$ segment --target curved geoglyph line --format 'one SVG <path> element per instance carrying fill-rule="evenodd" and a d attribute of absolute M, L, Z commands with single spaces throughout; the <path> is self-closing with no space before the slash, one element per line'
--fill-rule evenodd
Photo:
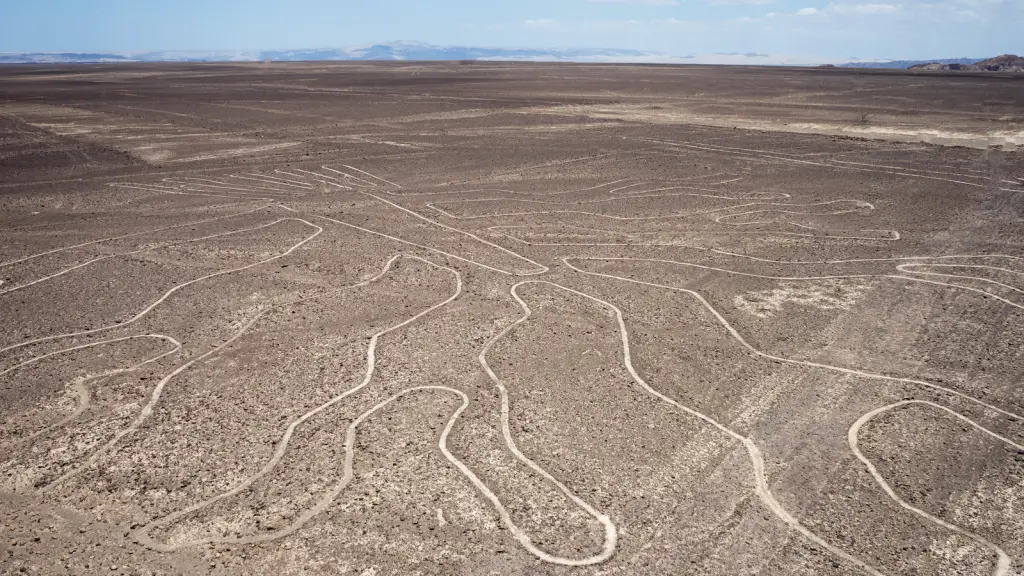
<path fill-rule="evenodd" d="M 206 219 L 170 226 L 157 228 L 139 232 L 93 240 L 69 246 L 61 247 L 38 253 L 33 254 L 14 260 L 0 263 L 1 268 L 44 256 L 70 250 L 106 242 L 114 241 L 139 236 L 148 235 L 168 230 L 198 225 L 239 216 L 250 214 L 272 206 L 272 204 L 266 204 L 256 208 L 228 215 Z"/>
<path fill-rule="evenodd" d="M 981 400 L 969 395 L 941 385 L 917 379 L 892 376 L 815 362 L 795 359 L 779 356 L 762 351 L 749 344 L 735 328 L 698 292 L 684 288 L 585 270 L 575 266 L 568 260 L 627 260 L 650 261 L 691 266 L 750 276 L 758 277 L 758 275 L 734 272 L 700 265 L 664 260 L 623 258 L 566 257 L 561 260 L 566 266 L 575 271 L 587 275 L 605 278 L 688 294 L 699 301 L 716 319 L 736 341 L 749 351 L 757 356 L 784 363 L 828 370 L 850 375 L 923 387 L 957 397 L 1016 420 L 1024 421 L 1024 417 Z M 871 275 L 852 275 L 848 276 L 798 277 L 760 277 L 779 280 L 805 280 L 843 278 L 871 277 Z M 976 289 L 907 277 L 890 276 L 946 286 L 952 286 L 981 293 L 993 298 L 993 295 Z M 1007 301 L 1008 304 L 1019 307 L 1023 306 Z"/>
<path fill-rule="evenodd" d="M 1024 309 L 1024 304 L 1014 302 L 991 292 L 968 286 L 943 282 L 908 276 L 889 274 L 858 274 L 807 276 L 778 276 L 764 275 L 744 272 L 689 262 L 650 258 L 620 257 L 569 257 L 569 259 L 576 259 L 596 261 L 623 261 L 646 262 L 668 264 L 719 272 L 731 275 L 779 281 L 807 281 L 884 278 L 943 286 L 975 293 L 995 299 L 1015 308 Z M 982 277 L 933 273 L 933 275 L 950 277 L 989 283 L 1020 292 L 1022 291 L 1006 284 Z M 896 268 L 901 271 L 913 274 L 926 274 L 906 269 L 904 267 L 925 266 L 929 264 L 899 264 Z M 1012 273 L 1017 273 L 1012 270 L 995 267 L 983 266 L 987 268 Z"/>
<path fill-rule="evenodd" d="M 875 576 L 882 576 L 880 572 L 866 563 L 824 540 L 805 527 L 776 500 L 767 482 L 763 457 L 757 445 L 750 439 L 728 428 L 709 416 L 686 406 L 672 399 L 653 388 L 640 376 L 633 366 L 629 337 L 622 311 L 615 305 L 591 295 L 552 282 L 539 280 L 527 280 L 511 286 L 510 293 L 524 312 L 523 316 L 507 327 L 486 344 L 478 359 L 487 374 L 499 390 L 502 404 L 502 429 L 509 447 L 515 447 L 509 425 L 509 404 L 508 391 L 487 362 L 486 355 L 493 345 L 511 331 L 531 317 L 532 312 L 528 305 L 517 292 L 518 287 L 528 284 L 544 284 L 592 301 L 612 311 L 615 316 L 622 346 L 623 362 L 633 381 L 652 396 L 710 425 L 741 444 L 745 449 L 751 462 L 754 476 L 755 492 L 764 505 L 777 517 L 794 530 L 834 555 Z M 588 506 L 587 510 L 606 526 L 606 531 L 610 536 L 614 535 L 614 528 L 609 519 Z M 566 487 L 553 478 L 548 478 L 581 507 L 587 506 Z M 515 448 L 517 456 L 541 474 L 546 474 L 543 470 Z M 614 549 L 614 540 L 610 549 L 606 538 L 606 548 L 602 555 L 610 556 Z"/>
<path fill-rule="evenodd" d="M 58 422 L 36 431 L 23 438 L 8 443 L 6 447 L 32 440 L 55 429 L 60 428 L 75 420 L 85 412 L 89 404 L 89 394 L 85 384 L 101 379 L 122 374 L 131 373 L 160 360 L 181 350 L 182 344 L 172 337 L 160 334 L 143 334 L 111 339 L 72 347 L 56 351 L 29 359 L 0 372 L 0 377 L 50 357 L 61 355 L 71 352 L 103 345 L 138 339 L 149 338 L 165 341 L 173 345 L 173 349 L 160 353 L 130 367 L 110 370 L 99 374 L 89 375 L 76 381 L 72 386 L 79 398 L 79 404 L 73 413 Z"/>
<path fill-rule="evenodd" d="M 138 429 L 152 413 L 166 385 L 175 377 L 200 362 L 229 347 L 242 336 L 264 315 L 266 311 L 260 311 L 242 326 L 239 331 L 229 339 L 201 355 L 181 365 L 160 380 L 154 388 L 148 401 L 130 425 L 119 431 L 107 442 L 92 452 L 86 460 L 39 489 L 38 493 L 47 493 L 62 483 L 94 465 L 104 455 L 112 449 L 126 436 Z"/>
<path fill-rule="evenodd" d="M 365 192 L 360 192 L 363 194 L 402 211 L 418 219 L 437 227 L 445 229 L 459 234 L 496 249 L 517 259 L 526 262 L 539 269 L 533 272 L 517 273 L 509 273 L 518 276 L 525 276 L 541 274 L 548 272 L 549 268 L 531 259 L 516 253 L 506 248 L 482 238 L 473 233 L 456 228 L 430 219 L 414 211 L 376 195 Z"/>
<path fill-rule="evenodd" d="M 285 221 L 296 221 L 315 229 L 316 231 L 280 254 L 240 267 L 215 272 L 177 285 L 168 290 L 159 298 L 137 313 L 131 318 L 123 322 L 115 323 L 97 328 L 39 338 L 11 345 L 0 349 L 1 353 L 52 340 L 89 335 L 130 325 L 141 319 L 176 292 L 191 285 L 213 278 L 250 269 L 271 262 L 289 255 L 318 236 L 323 232 L 323 228 L 300 218 L 283 218 L 274 223 Z"/>
<path fill-rule="evenodd" d="M 458 220 L 468 220 L 517 216 L 557 214 L 576 214 L 621 221 L 646 221 L 663 220 L 696 216 L 716 213 L 739 208 L 759 206 L 804 207 L 822 206 L 845 202 L 856 202 L 863 208 L 875 209 L 872 204 L 859 200 L 838 199 L 829 201 L 804 204 L 796 204 L 765 202 L 752 202 L 700 211 L 683 212 L 666 215 L 642 216 L 619 216 L 579 210 L 555 210 L 481 214 L 477 215 L 457 215 L 447 211 L 432 203 L 426 203 L 427 207 L 447 217 Z M 832 213 L 820 214 L 808 212 L 793 212 L 802 215 L 832 215 Z M 629 198 L 613 198 L 600 201 L 607 202 L 625 200 Z M 450 200 L 446 203 L 456 203 L 469 201 Z"/>
<path fill-rule="evenodd" d="M 703 143 L 696 144 L 685 142 L 677 142 L 640 137 L 634 139 L 651 143 L 655 143 L 680 148 L 687 148 L 733 155 L 743 157 L 770 160 L 823 167 L 839 170 L 847 170 L 889 174 L 913 178 L 934 180 L 980 188 L 1009 192 L 1024 192 L 1024 189 L 1011 189 L 980 183 L 914 173 L 885 169 L 883 165 L 862 164 L 873 168 L 867 168 L 850 165 L 841 165 L 824 162 L 817 162 L 780 156 L 768 151 L 751 149 L 725 147 Z M 958 174 L 959 177 L 975 178 L 977 177 Z"/>
<path fill-rule="evenodd" d="M 929 401 L 919 400 L 905 400 L 878 408 L 863 415 L 848 430 L 848 443 L 853 453 L 867 468 L 874 480 L 892 500 L 902 507 L 941 527 L 962 535 L 975 541 L 996 554 L 997 561 L 993 576 L 1007 576 L 1011 565 L 1011 559 L 1000 546 L 976 534 L 937 517 L 907 502 L 897 494 L 870 460 L 863 453 L 858 446 L 860 429 L 875 417 L 895 409 L 914 404 L 923 405 L 943 411 L 964 422 L 985 434 L 1024 453 L 1024 446 L 992 431 L 982 426 L 971 419 L 949 408 Z"/>
<path fill-rule="evenodd" d="M 169 546 L 156 543 L 146 535 L 153 528 L 172 523 L 180 518 L 244 491 L 255 482 L 270 473 L 281 461 L 297 428 L 313 417 L 367 386 L 371 381 L 376 369 L 376 348 L 381 337 L 409 325 L 426 315 L 453 302 L 463 291 L 461 274 L 457 271 L 415 256 L 406 256 L 436 268 L 450 272 L 456 280 L 456 288 L 453 294 L 446 299 L 397 324 L 384 329 L 372 335 L 367 348 L 365 373 L 361 381 L 355 386 L 321 404 L 291 422 L 280 439 L 271 458 L 260 471 L 242 481 L 230 490 L 154 521 L 139 530 L 136 535 L 139 542 L 158 551 L 169 551 L 180 548 L 214 542 L 224 543 L 233 542 L 242 542 L 242 539 L 210 539 Z M 304 523 L 327 507 L 349 480 L 345 479 L 342 484 L 335 486 L 314 508 L 316 512 L 309 514 L 305 513 L 292 525 L 275 532 L 258 536 L 253 542 L 272 540 L 287 535 L 301 527 Z M 404 255 L 400 254 L 391 258 L 378 274 L 369 279 L 348 287 L 353 288 L 366 286 L 384 277 L 391 269 L 396 261 Z M 354 426 L 349 430 L 354 434 Z"/>
<path fill-rule="evenodd" d="M 126 252 L 113 253 L 100 256 L 26 283 L 0 291 L 0 296 L 16 291 L 59 277 L 71 272 L 105 260 L 148 252 L 154 250 L 238 234 L 260 230 L 273 226 L 287 219 L 279 219 L 273 222 L 263 225 L 224 232 L 201 237 L 166 242 Z"/>
<path fill-rule="evenodd" d="M 456 270 L 413 256 L 405 256 L 453 273 L 457 281 L 456 290 L 449 298 L 396 325 L 381 331 L 371 337 L 366 356 L 367 368 L 362 381 L 354 387 L 320 405 L 292 422 L 283 435 L 271 459 L 263 468 L 228 491 L 153 521 L 131 533 L 133 538 L 145 547 L 162 552 L 169 552 L 183 548 L 213 543 L 230 544 L 245 544 L 272 541 L 295 532 L 311 519 L 325 510 L 350 482 L 353 476 L 354 444 L 357 427 L 376 412 L 401 397 L 414 391 L 439 390 L 454 393 L 462 399 L 462 405 L 453 413 L 440 437 L 438 445 L 442 453 L 477 489 L 494 507 L 502 522 L 527 550 L 542 560 L 559 565 L 578 566 L 601 563 L 614 553 L 617 537 L 613 523 L 566 489 L 564 485 L 523 455 L 516 447 L 508 429 L 507 403 L 504 407 L 503 427 L 509 449 L 518 458 L 546 479 L 554 483 L 587 511 L 600 520 L 605 527 L 605 545 L 601 554 L 583 559 L 574 559 L 552 555 L 536 547 L 522 529 L 517 526 L 496 494 L 474 473 L 447 449 L 447 439 L 455 423 L 469 404 L 469 397 L 459 390 L 442 386 L 420 386 L 406 389 L 377 404 L 357 417 L 349 426 L 346 433 L 344 470 L 342 479 L 319 500 L 316 505 L 304 512 L 288 526 L 270 533 L 238 538 L 213 537 L 172 544 L 163 544 L 155 541 L 148 535 L 152 530 L 167 525 L 231 496 L 237 495 L 268 474 L 280 463 L 297 428 L 314 416 L 367 386 L 372 379 L 376 365 L 376 348 L 380 337 L 406 326 L 426 315 L 453 302 L 463 291 L 462 275 Z M 386 274 L 401 255 L 395 255 L 377 276 L 353 286 L 362 286 L 374 282 Z"/>

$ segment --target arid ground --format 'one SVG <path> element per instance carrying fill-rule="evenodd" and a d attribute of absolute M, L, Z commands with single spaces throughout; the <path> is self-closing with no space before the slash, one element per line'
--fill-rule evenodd
<path fill-rule="evenodd" d="M 223 65 L 9 66 L 0 73 L 0 574 L 231 574 L 1016 575 L 1024 568 L 1024 77 L 839 70 L 586 65 L 316 63 Z"/>

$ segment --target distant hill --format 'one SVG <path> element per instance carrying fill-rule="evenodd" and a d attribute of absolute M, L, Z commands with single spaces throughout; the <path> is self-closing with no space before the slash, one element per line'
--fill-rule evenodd
<path fill-rule="evenodd" d="M 421 61 L 522 61 L 545 62 L 702 64 L 765 65 L 805 66 L 839 61 L 773 54 L 736 53 L 695 54 L 679 56 L 658 52 L 623 49 L 555 49 L 533 48 L 495 48 L 464 46 L 439 46 L 416 42 L 397 41 L 369 45 L 335 48 L 283 50 L 118 52 L 106 53 L 34 53 L 0 54 L 0 63 L 80 63 L 125 62 L 229 62 L 274 61 L 343 61 L 366 60 Z"/>
<path fill-rule="evenodd" d="M 361 60 L 430 61 L 488 60 L 507 61 L 625 62 L 676 63 L 691 61 L 693 57 L 679 57 L 656 52 L 622 49 L 562 49 L 494 48 L 452 46 L 438 46 L 415 42 L 401 41 L 369 45 L 340 48 L 238 51 L 171 51 L 128 53 L 36 53 L 0 54 L 0 63 L 87 63 L 110 62 L 191 62 L 298 61 L 357 61 Z"/>
<path fill-rule="evenodd" d="M 910 69 L 921 70 L 953 70 L 976 71 L 1009 72 L 1024 72 L 1024 58 L 1008 54 L 989 59 L 967 64 L 934 62 L 914 65 Z"/>
<path fill-rule="evenodd" d="M 907 60 L 885 61 L 861 62 L 853 62 L 841 64 L 838 66 L 851 68 L 896 69 L 908 69 L 913 67 L 935 63 L 943 65 L 970 65 L 981 61 L 983 59 L 977 58 L 957 58 L 953 59 L 925 60 Z"/>

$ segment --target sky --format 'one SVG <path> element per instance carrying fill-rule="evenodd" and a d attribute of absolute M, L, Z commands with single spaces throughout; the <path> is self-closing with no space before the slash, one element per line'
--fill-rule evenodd
<path fill-rule="evenodd" d="M 714 53 L 764 53 L 826 58 L 913 59 L 992 56 L 1004 53 L 1024 54 L 1024 0 L 413 0 L 0 0 L 0 52 L 118 52 L 171 50 L 243 50 L 341 47 L 399 40 L 419 41 L 442 45 L 550 48 L 626 48 L 662 52 L 679 56 Z"/>

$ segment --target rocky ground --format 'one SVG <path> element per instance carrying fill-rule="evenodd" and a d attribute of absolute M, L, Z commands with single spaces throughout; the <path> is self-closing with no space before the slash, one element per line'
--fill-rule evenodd
<path fill-rule="evenodd" d="M 923 574 L 1010 575 L 1024 570 L 1024 96 L 1020 79 L 850 70 L 511 64 L 319 64 L 0 67 L 0 541 L 0 574 Z"/>

